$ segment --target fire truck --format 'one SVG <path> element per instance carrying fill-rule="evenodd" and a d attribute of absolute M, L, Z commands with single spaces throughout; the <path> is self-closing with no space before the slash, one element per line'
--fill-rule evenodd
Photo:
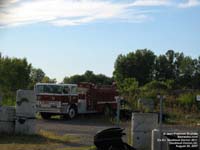
<path fill-rule="evenodd" d="M 41 114 L 42 118 L 47 119 L 54 115 L 61 115 L 67 117 L 71 119 L 75 118 L 77 114 L 99 113 L 103 113 L 106 115 L 113 115 L 115 112 L 117 108 L 117 103 L 116 98 L 118 95 L 115 86 L 103 86 L 95 85 L 91 83 L 68 84 L 41 83 L 37 83 L 34 89 L 36 94 L 37 100 L 37 111 Z"/>

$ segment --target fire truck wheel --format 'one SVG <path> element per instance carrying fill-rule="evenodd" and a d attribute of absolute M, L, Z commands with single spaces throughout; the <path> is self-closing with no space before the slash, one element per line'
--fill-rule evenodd
<path fill-rule="evenodd" d="M 50 113 L 46 113 L 42 112 L 44 113 L 41 112 L 40 114 L 43 119 L 50 119 L 51 118 L 51 114 Z"/>
<path fill-rule="evenodd" d="M 70 107 L 68 115 L 70 119 L 72 119 L 76 117 L 77 113 L 76 108 L 74 107 Z"/>

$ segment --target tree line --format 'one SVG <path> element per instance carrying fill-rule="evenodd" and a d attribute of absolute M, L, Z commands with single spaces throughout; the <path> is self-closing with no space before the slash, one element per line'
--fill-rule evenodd
<path fill-rule="evenodd" d="M 142 86 L 150 82 L 154 81 L 158 81 L 167 82 L 171 83 L 174 89 L 187 88 L 197 89 L 200 88 L 200 57 L 196 58 L 193 58 L 189 56 L 185 56 L 184 53 L 182 53 L 176 52 L 172 50 L 168 50 L 165 54 L 159 55 L 155 55 L 153 51 L 146 49 L 140 49 L 133 52 L 131 52 L 125 55 L 120 54 L 117 58 L 115 62 L 113 76 L 114 80 L 119 84 L 123 83 L 125 79 L 132 78 L 133 78 L 137 81 L 138 81 L 139 86 Z"/>
<path fill-rule="evenodd" d="M 131 52 L 127 54 L 120 54 L 116 59 L 114 64 L 114 68 L 113 77 L 109 77 L 103 74 L 94 74 L 92 71 L 88 70 L 83 74 L 81 75 L 66 76 L 61 83 L 69 83 L 90 82 L 95 84 L 99 84 L 110 85 L 116 83 L 119 91 L 124 94 L 128 94 L 135 95 L 132 93 L 137 93 L 137 87 L 144 87 L 143 90 L 154 87 L 155 88 L 162 89 L 200 89 L 200 57 L 196 58 L 193 58 L 189 56 L 185 56 L 184 53 L 176 52 L 172 50 L 168 50 L 165 54 L 157 55 L 152 51 L 147 49 L 138 49 L 138 50 Z M 33 89 L 34 85 L 38 82 L 53 83 L 57 83 L 56 79 L 52 79 L 47 76 L 42 69 L 33 67 L 25 58 L 11 58 L 7 56 L 3 56 L 0 52 L 0 93 L 3 93 L 4 97 L 9 99 L 11 97 L 13 100 L 17 89 Z"/>

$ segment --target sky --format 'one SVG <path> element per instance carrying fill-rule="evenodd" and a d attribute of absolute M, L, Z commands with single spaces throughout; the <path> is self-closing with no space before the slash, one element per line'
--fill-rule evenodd
<path fill-rule="evenodd" d="M 55 78 L 60 82 L 66 76 L 71 76 L 75 74 L 82 74 L 87 70 L 91 70 L 97 74 L 101 73 L 111 77 L 114 69 L 114 62 L 119 54 L 126 54 L 133 51 L 146 48 L 151 50 L 157 55 L 164 54 L 167 50 L 172 49 L 178 52 L 184 52 L 184 54 L 195 58 L 200 56 L 200 0 L 4 0 L 0 0 L 0 52 L 5 56 L 23 58 L 27 58 L 28 62 L 32 64 L 35 68 L 41 68 L 50 78 Z"/>

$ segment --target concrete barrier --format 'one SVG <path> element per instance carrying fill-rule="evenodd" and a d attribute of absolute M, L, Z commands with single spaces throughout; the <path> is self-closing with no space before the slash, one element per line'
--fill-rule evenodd
<path fill-rule="evenodd" d="M 19 117 L 19 118 L 16 119 L 15 126 L 15 133 L 18 134 L 24 134 L 28 135 L 35 134 L 36 132 L 35 128 L 36 122 L 36 120 L 35 119 L 31 119 Z"/>
<path fill-rule="evenodd" d="M 1 107 L 0 108 L 0 133 L 3 133 L 10 134 L 14 133 L 15 125 L 15 107 L 3 106 Z"/>
<path fill-rule="evenodd" d="M 15 128 L 15 122 L 10 122 L 0 121 L 0 134 L 14 134 Z"/>
<path fill-rule="evenodd" d="M 151 144 L 152 130 L 158 127 L 158 115 L 154 113 L 133 113 L 132 116 L 132 127 L 131 131 L 132 137 L 132 144 L 136 149 L 143 150 L 151 150 Z"/>
<path fill-rule="evenodd" d="M 27 90 L 19 90 L 17 91 L 16 106 L 16 116 L 29 117 L 35 117 L 36 111 L 36 96 L 34 92 L 35 91 Z"/>
<path fill-rule="evenodd" d="M 0 133 L 13 134 L 11 133 L 24 134 L 35 134 L 35 125 L 36 105 L 36 97 L 34 91 L 26 90 L 19 90 L 17 91 L 16 104 L 16 110 L 15 107 L 1 106 L 0 107 Z"/>
<path fill-rule="evenodd" d="M 16 114 L 15 129 L 15 133 L 20 134 L 35 134 L 35 125 L 36 107 L 36 96 L 34 92 L 35 91 L 27 90 L 19 90 L 17 91 L 16 104 Z"/>
<path fill-rule="evenodd" d="M 14 121 L 15 119 L 15 107 L 9 106 L 3 106 L 1 107 L 0 108 L 0 121 Z"/>

